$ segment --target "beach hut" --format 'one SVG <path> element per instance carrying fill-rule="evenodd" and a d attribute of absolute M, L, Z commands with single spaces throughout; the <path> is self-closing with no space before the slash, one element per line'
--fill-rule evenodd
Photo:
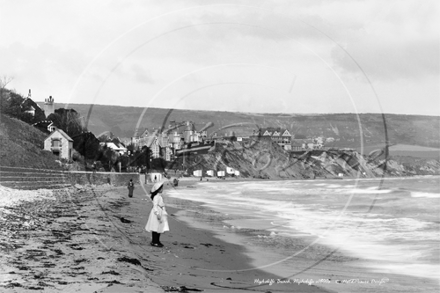
<path fill-rule="evenodd" d="M 217 171 L 217 176 L 220 177 L 224 177 L 225 175 L 225 171 Z"/>
<path fill-rule="evenodd" d="M 226 173 L 229 174 L 234 174 L 235 173 L 235 169 L 231 168 L 232 167 L 227 167 L 226 169 Z"/>
<path fill-rule="evenodd" d="M 205 172 L 207 173 L 206 174 L 209 176 L 214 176 L 214 171 L 213 170 L 209 170 Z"/>
<path fill-rule="evenodd" d="M 202 170 L 195 170 L 194 172 L 193 170 L 193 175 L 197 177 L 202 177 Z"/>
<path fill-rule="evenodd" d="M 240 171 L 236 170 L 235 169 L 234 175 L 236 176 L 240 176 Z"/>

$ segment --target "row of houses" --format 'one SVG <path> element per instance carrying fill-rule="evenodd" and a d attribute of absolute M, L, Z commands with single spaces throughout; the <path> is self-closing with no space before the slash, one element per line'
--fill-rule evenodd
<path fill-rule="evenodd" d="M 184 148 L 186 144 L 193 143 L 199 143 L 207 140 L 208 136 L 207 131 L 202 128 L 200 131 L 196 131 L 194 123 L 190 121 L 186 121 L 178 123 L 172 121 L 167 129 L 161 131 L 156 129 L 150 132 L 146 128 L 140 136 L 136 135 L 125 141 L 126 144 L 131 144 L 137 148 L 147 147 L 151 150 L 152 158 L 162 158 L 168 161 L 172 160 L 178 150 Z M 178 129 L 183 127 L 183 131 L 179 131 Z M 205 128 L 210 124 L 208 123 Z"/>
<path fill-rule="evenodd" d="M 226 134 L 222 136 L 215 133 L 209 138 L 206 129 L 214 124 L 208 122 L 200 131 L 196 131 L 194 122 L 188 121 L 184 121 L 179 123 L 171 121 L 169 127 L 164 130 L 154 130 L 150 133 L 146 128 L 140 135 L 136 135 L 122 142 L 102 142 L 101 146 L 105 146 L 122 155 L 127 154 L 127 146 L 131 144 L 136 147 L 140 148 L 146 146 L 152 151 L 152 158 L 162 158 L 167 161 L 171 161 L 177 152 L 191 143 L 201 143 L 209 139 L 216 140 L 229 139 L 233 138 L 240 142 L 244 142 L 251 139 L 270 139 L 279 145 L 286 151 L 302 151 L 308 149 L 323 149 L 325 143 L 330 142 L 335 139 L 319 137 L 311 139 L 297 139 L 292 135 L 288 129 L 270 127 L 262 129 L 256 130 L 249 136 L 237 136 L 233 133 Z M 52 121 L 44 120 L 33 125 L 38 128 L 43 128 L 51 133 L 44 143 L 44 149 L 48 150 L 59 156 L 60 158 L 71 159 L 73 148 L 73 140 L 63 131 L 54 127 Z M 45 99 L 44 112 L 48 115 L 54 112 L 54 99 L 50 97 Z M 25 105 L 27 100 L 31 101 L 31 89 L 28 96 L 22 104 Z M 30 114 L 34 114 L 35 110 L 33 107 L 27 110 Z M 183 127 L 183 131 L 178 130 Z"/>
<path fill-rule="evenodd" d="M 245 142 L 251 139 L 270 139 L 282 147 L 286 151 L 303 151 L 309 149 L 323 149 L 325 143 L 334 141 L 334 139 L 321 137 L 302 139 L 295 138 L 288 129 L 278 128 L 266 128 L 253 131 L 252 135 L 246 136 L 236 136 L 234 132 L 226 133 L 222 136 L 215 133 L 208 137 L 206 130 L 196 131 L 192 122 L 187 121 L 179 124 L 171 124 L 167 130 L 161 132 L 157 129 L 150 132 L 146 129 L 139 136 L 135 136 L 125 140 L 125 145 L 131 144 L 139 148 L 145 146 L 151 149 L 152 154 L 152 158 L 163 158 L 167 161 L 172 160 L 176 154 L 176 151 L 186 148 L 188 144 L 195 144 L 213 140 L 235 139 L 239 142 Z M 182 126 L 186 128 L 181 132 L 174 129 Z"/>
<path fill-rule="evenodd" d="M 242 142 L 252 139 L 269 139 L 276 143 L 280 146 L 286 151 L 303 151 L 309 149 L 323 149 L 325 144 L 325 143 L 332 142 L 336 139 L 330 137 L 328 138 L 321 137 L 311 138 L 295 138 L 295 135 L 292 135 L 289 130 L 279 128 L 275 129 L 271 128 L 265 128 L 258 131 L 254 131 L 253 135 L 247 136 L 236 136 L 237 141 Z"/>
<path fill-rule="evenodd" d="M 101 142 L 101 146 L 105 146 L 122 155 L 127 154 L 127 145 L 131 144 L 136 148 L 148 147 L 151 151 L 152 158 L 162 158 L 168 161 L 173 160 L 177 152 L 191 143 L 200 143 L 210 139 L 214 140 L 235 138 L 239 142 L 245 142 L 254 139 L 270 139 L 279 145 L 286 151 L 302 151 L 308 149 L 320 149 L 324 148 L 324 143 L 335 139 L 319 137 L 312 139 L 297 139 L 287 129 L 275 128 L 267 128 L 254 131 L 250 136 L 235 136 L 234 133 L 225 134 L 225 136 L 220 136 L 215 134 L 209 139 L 206 130 L 196 131 L 192 122 L 186 121 L 187 122 L 171 125 L 164 131 L 154 130 L 150 133 L 147 129 L 143 131 L 141 135 L 132 137 L 121 142 L 114 141 L 110 142 Z M 44 144 L 44 148 L 58 155 L 62 158 L 70 159 L 72 154 L 73 146 L 73 141 L 65 132 L 50 125 L 51 132 Z M 180 132 L 174 129 L 185 126 L 184 132 Z"/>

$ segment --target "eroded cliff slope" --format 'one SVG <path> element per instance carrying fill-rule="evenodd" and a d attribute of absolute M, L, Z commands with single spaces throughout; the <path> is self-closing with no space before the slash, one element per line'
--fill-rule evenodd
<path fill-rule="evenodd" d="M 227 167 L 240 171 L 240 176 L 248 178 L 287 179 L 332 178 L 378 177 L 383 176 L 440 175 L 440 162 L 436 160 L 428 160 L 410 165 L 399 162 L 390 157 L 386 157 L 382 154 L 369 157 L 363 156 L 356 151 L 347 149 L 341 150 L 312 150 L 301 153 L 286 153 L 276 144 L 268 140 L 258 140 L 246 144 L 231 142 L 218 143 L 206 154 L 190 156 L 186 158 L 186 166 L 189 174 L 196 170 L 203 170 L 204 175 L 208 169 L 218 171 L 227 169 Z"/>

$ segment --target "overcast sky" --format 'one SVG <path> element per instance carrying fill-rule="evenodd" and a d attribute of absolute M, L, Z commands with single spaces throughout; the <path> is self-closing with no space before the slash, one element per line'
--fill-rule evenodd
<path fill-rule="evenodd" d="M 60 103 L 100 104 L 145 107 L 157 107 L 252 112 L 291 113 L 384 113 L 440 115 L 439 43 L 440 13 L 438 0 L 376 0 L 361 1 L 351 0 L 328 1 L 292 0 L 280 1 L 236 0 L 153 1 L 149 0 L 121 1 L 0 0 L 0 75 L 14 77 L 8 87 L 24 95 L 31 89 L 34 101 L 42 101 L 51 94 Z"/>

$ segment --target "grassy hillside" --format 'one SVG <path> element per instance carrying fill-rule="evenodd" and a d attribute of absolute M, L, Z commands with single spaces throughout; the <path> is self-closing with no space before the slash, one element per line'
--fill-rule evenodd
<path fill-rule="evenodd" d="M 123 107 L 117 106 L 70 104 L 69 107 L 75 109 L 87 122 L 88 129 L 97 135 L 105 131 L 111 131 L 119 137 L 132 137 L 138 123 L 140 130 L 158 128 L 163 126 L 167 127 L 172 120 L 178 122 L 190 120 L 196 123 L 196 128 L 200 129 L 208 122 L 213 122 L 214 126 L 207 130 L 209 134 L 216 132 L 220 134 L 234 130 L 237 135 L 249 135 L 256 126 L 263 127 L 280 127 L 289 129 L 292 134 L 314 137 L 320 136 L 336 138 L 336 142 L 329 146 L 359 148 L 363 139 L 364 146 L 383 145 L 386 139 L 385 133 L 387 132 L 389 143 L 394 144 L 401 144 L 440 148 L 440 116 L 404 115 L 387 114 L 383 116 L 379 114 L 331 114 L 309 115 L 285 114 L 267 114 L 209 111 L 174 110 L 154 108 Z M 56 104 L 56 108 L 66 106 L 62 104 Z M 236 126 L 225 128 L 234 123 Z M 246 124 L 237 126 L 240 122 Z"/>
<path fill-rule="evenodd" d="M 414 157 L 426 159 L 433 159 L 440 160 L 440 148 L 435 148 L 413 145 L 397 144 L 389 146 L 389 155 L 392 157 Z M 368 154 L 373 151 L 379 150 L 384 148 L 384 144 L 380 144 L 376 145 L 372 145 L 362 148 L 356 148 L 357 151 L 364 154 Z"/>
<path fill-rule="evenodd" d="M 0 166 L 7 166 L 49 169 L 61 169 L 58 163 L 54 161 L 58 158 L 51 153 L 43 150 L 44 140 L 47 136 L 46 134 L 22 121 L 3 114 L 0 117 Z"/>

